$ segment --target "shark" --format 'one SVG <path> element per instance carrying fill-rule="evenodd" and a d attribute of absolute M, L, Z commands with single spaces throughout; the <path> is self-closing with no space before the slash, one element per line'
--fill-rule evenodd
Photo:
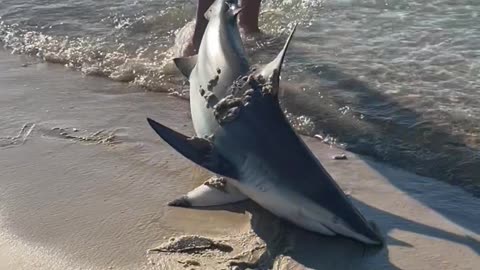
<path fill-rule="evenodd" d="M 285 116 L 279 102 L 280 76 L 282 66 L 296 27 L 294 26 L 282 49 L 274 60 L 265 65 L 252 68 L 247 60 L 236 22 L 236 16 L 241 10 L 235 1 L 216 0 L 205 14 L 209 21 L 197 55 L 174 60 L 180 71 L 188 78 L 190 85 L 190 106 L 193 124 L 196 136 L 191 137 L 180 133 L 148 117 L 147 122 L 163 140 L 187 159 L 217 175 L 195 189 L 170 203 L 170 205 L 187 207 L 217 205 L 250 199 L 274 214 L 307 230 L 329 236 L 340 235 L 371 245 L 383 245 L 384 241 L 380 231 L 375 223 L 366 220 L 341 189 L 299 136 L 294 131 Z"/>

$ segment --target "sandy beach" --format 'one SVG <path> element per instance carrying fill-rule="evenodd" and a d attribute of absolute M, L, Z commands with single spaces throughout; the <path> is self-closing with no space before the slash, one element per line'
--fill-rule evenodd
<path fill-rule="evenodd" d="M 60 65 L 39 63 L 34 59 L 16 56 L 0 50 L 0 269 L 228 269 L 232 268 L 287 269 L 478 269 L 480 262 L 480 200 L 454 186 L 393 168 L 327 145 L 314 138 L 305 138 L 308 145 L 366 217 L 375 221 L 386 239 L 386 248 L 371 248 L 341 237 L 327 237 L 307 232 L 278 219 L 250 201 L 212 209 L 190 209 L 167 207 L 167 202 L 187 192 L 204 181 L 210 174 L 194 166 L 168 146 L 150 129 L 145 120 L 146 115 L 186 134 L 193 134 L 187 101 L 159 93 L 146 92 L 140 88 L 91 76 L 85 77 Z M 349 160 L 332 160 L 332 155 L 345 153 Z M 159 251 L 147 251 L 159 247 Z"/>

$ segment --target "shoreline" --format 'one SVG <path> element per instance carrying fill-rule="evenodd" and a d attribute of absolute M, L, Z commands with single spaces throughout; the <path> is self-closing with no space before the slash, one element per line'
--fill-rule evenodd
<path fill-rule="evenodd" d="M 337 69 L 334 65 L 324 64 L 320 60 L 319 73 L 331 74 L 323 76 L 307 70 L 305 76 L 312 78 L 316 89 L 329 92 L 333 90 L 333 94 L 317 97 L 312 91 L 304 92 L 308 84 L 304 82 L 293 85 L 287 79 L 282 82 L 283 104 L 288 109 L 290 122 L 295 124 L 295 129 L 305 135 L 312 136 L 321 136 L 340 147 L 344 147 L 350 151 L 422 176 L 429 177 L 457 186 L 480 199 L 480 185 L 475 180 L 477 160 L 473 154 L 476 150 L 475 138 L 466 138 L 475 134 L 454 132 L 446 127 L 456 122 L 437 123 L 408 106 L 405 101 L 412 97 L 407 97 L 397 100 L 382 93 L 381 88 L 373 87 L 366 81 L 356 76 L 352 76 Z M 174 64 L 170 59 L 181 54 L 188 38 L 192 34 L 194 21 L 190 21 L 177 30 L 174 43 L 163 52 L 160 61 L 153 64 L 146 59 L 130 59 L 115 72 L 101 70 L 101 66 L 96 65 L 86 68 L 82 63 L 59 61 L 54 57 L 39 58 L 30 54 L 21 54 L 22 58 L 29 59 L 35 63 L 41 62 L 69 66 L 68 70 L 74 70 L 85 76 L 126 83 L 130 86 L 168 94 L 183 99 L 188 99 L 188 88 Z M 402 115 L 391 114 L 358 121 L 357 119 L 369 114 L 358 113 L 366 107 L 375 107 L 377 103 L 390 105 L 392 111 L 403 111 L 406 119 L 399 122 L 411 121 L 420 127 L 411 129 L 400 122 L 391 127 L 388 118 Z M 253 39 L 245 38 L 244 42 L 251 59 L 265 59 L 266 55 L 274 56 L 277 50 L 273 54 L 270 48 L 264 47 L 259 50 L 253 42 L 263 42 L 274 37 L 267 35 Z M 347 93 L 354 96 L 360 94 L 362 101 L 350 108 L 336 92 Z M 307 47 L 297 44 L 300 52 L 292 57 L 306 63 L 310 61 L 302 56 L 311 53 Z M 352 114 L 347 117 L 341 116 L 348 111 Z M 384 126 L 389 127 L 389 131 L 382 130 Z M 403 135 L 406 128 L 408 137 Z M 396 148 L 391 145 L 402 145 Z M 148 78 L 144 78 L 146 73 Z"/>
<path fill-rule="evenodd" d="M 480 264 L 480 239 L 478 226 L 480 217 L 480 200 L 454 186 L 432 179 L 418 176 L 324 144 L 313 138 L 303 138 L 308 145 L 366 218 L 375 221 L 386 238 L 387 247 L 379 250 L 366 249 L 354 241 L 339 237 L 327 237 L 307 232 L 280 220 L 251 202 L 200 210 L 167 207 L 166 202 L 189 191 L 202 182 L 208 174 L 195 168 L 158 138 L 146 124 L 145 117 L 149 116 L 186 134 L 192 134 L 188 103 L 161 93 L 146 92 L 140 88 L 95 77 L 86 77 L 57 65 L 36 62 L 26 66 L 23 58 L 0 51 L 0 100 L 1 124 L 0 167 L 4 169 L 0 179 L 0 269 L 172 269 L 183 268 L 186 261 L 192 269 L 220 269 L 235 260 L 248 265 L 273 266 L 283 269 L 303 266 L 315 269 L 473 269 Z M 232 247 L 231 251 L 208 251 L 188 255 L 175 253 L 145 254 L 148 250 L 181 235 L 198 235 L 217 240 Z M 348 160 L 332 160 L 331 155 L 346 153 Z M 32 132 L 19 132 L 25 124 Z"/>

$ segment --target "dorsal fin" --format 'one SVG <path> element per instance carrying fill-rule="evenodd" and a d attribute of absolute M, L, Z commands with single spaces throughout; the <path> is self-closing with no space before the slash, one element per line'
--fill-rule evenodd
<path fill-rule="evenodd" d="M 211 172 L 232 178 L 236 178 L 237 174 L 229 162 L 222 157 L 214 148 L 213 144 L 209 141 L 205 139 L 193 137 L 193 138 L 188 137 L 169 128 L 149 118 L 146 119 L 150 125 L 160 137 L 181 154 L 198 165 L 203 167 Z"/>
<path fill-rule="evenodd" d="M 174 58 L 173 60 L 175 64 L 180 71 L 185 77 L 189 78 L 191 73 L 197 62 L 197 56 L 199 55 L 195 55 L 187 57 Z"/>
<path fill-rule="evenodd" d="M 272 82 L 274 86 L 273 89 L 275 92 L 272 94 L 277 95 L 278 95 L 279 82 L 281 70 L 282 65 L 287 51 L 292 38 L 297 26 L 297 24 L 295 24 L 283 48 L 279 53 L 274 60 L 265 65 L 265 66 L 257 73 L 263 77 L 263 78 L 268 79 L 272 76 Z"/>

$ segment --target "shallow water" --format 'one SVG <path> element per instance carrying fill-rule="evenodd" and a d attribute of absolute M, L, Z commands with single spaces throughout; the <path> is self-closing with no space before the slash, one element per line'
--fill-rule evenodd
<path fill-rule="evenodd" d="M 265 0 L 262 10 L 261 28 L 269 37 L 246 43 L 252 62 L 269 60 L 283 43 L 284 32 L 294 20 L 301 20 L 286 65 L 284 79 L 296 85 L 294 93 L 287 93 L 283 103 L 300 131 L 309 135 L 320 134 L 355 152 L 365 154 L 418 173 L 459 185 L 476 195 L 480 195 L 480 49 L 480 2 L 441 0 L 425 1 L 339 0 L 335 1 L 297 0 Z M 102 76 L 143 86 L 153 91 L 178 91 L 185 88 L 182 78 L 164 71 L 176 33 L 194 15 L 195 1 L 176 0 L 162 1 L 133 0 L 113 1 L 62 1 L 0 0 L 0 42 L 14 53 L 35 55 L 47 61 L 60 63 L 90 75 Z"/>
<path fill-rule="evenodd" d="M 479 200 L 456 187 L 390 167 L 347 152 L 348 160 L 332 160 L 332 156 L 340 154 L 343 150 L 326 145 L 314 138 L 304 138 L 306 143 L 363 214 L 376 222 L 387 240 L 386 248 L 367 251 L 365 246 L 346 238 L 325 236 L 307 232 L 280 220 L 251 202 L 205 209 L 172 208 L 165 204 L 202 183 L 210 174 L 195 168 L 149 129 L 145 119 L 147 115 L 185 134 L 193 133 L 187 102 L 162 93 L 146 92 L 139 88 L 101 78 L 82 76 L 80 72 L 65 70 L 61 65 L 31 62 L 33 58 L 10 56 L 0 49 L 0 169 L 0 269 L 178 269 L 197 264 L 202 269 L 219 269 L 234 261 L 263 269 L 293 269 L 299 263 L 315 269 L 472 269 L 479 264 L 480 243 L 478 234 Z M 145 253 L 148 249 L 172 244 L 171 237 L 178 239 L 195 235 L 226 245 L 226 249 L 209 248 L 197 254 L 171 253 Z M 300 117 L 297 122 L 308 123 L 307 118 Z"/>

